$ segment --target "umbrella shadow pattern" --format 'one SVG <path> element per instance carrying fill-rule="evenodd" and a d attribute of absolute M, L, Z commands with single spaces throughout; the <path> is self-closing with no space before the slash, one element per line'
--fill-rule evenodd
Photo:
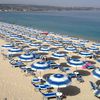
<path fill-rule="evenodd" d="M 47 73 L 49 74 L 45 74 L 43 77 L 46 81 L 50 76 L 54 74 L 55 73 Z"/>
<path fill-rule="evenodd" d="M 61 66 L 66 67 L 72 67 L 68 65 L 67 64 L 67 63 L 60 63 Z"/>
<path fill-rule="evenodd" d="M 96 83 L 99 87 L 100 84 L 100 80 L 96 81 Z"/>
<path fill-rule="evenodd" d="M 75 86 L 71 86 L 73 85 L 69 86 L 65 88 L 60 88 L 60 93 L 61 91 L 64 95 L 69 96 L 74 96 L 79 94 L 80 92 L 80 88 L 79 88 Z"/>
<path fill-rule="evenodd" d="M 89 71 L 83 70 L 78 70 L 76 71 L 80 73 L 80 75 L 85 76 L 89 76 L 91 73 Z"/>
<path fill-rule="evenodd" d="M 73 56 L 70 58 L 75 59 L 80 59 L 82 57 L 78 56 Z"/>
<path fill-rule="evenodd" d="M 88 60 L 87 62 L 91 63 L 92 64 L 96 64 L 96 62 L 94 61 Z"/>

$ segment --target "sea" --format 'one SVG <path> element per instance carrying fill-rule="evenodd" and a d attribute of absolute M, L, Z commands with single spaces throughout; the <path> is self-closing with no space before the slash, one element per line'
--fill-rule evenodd
<path fill-rule="evenodd" d="M 0 20 L 1 22 L 5 22 L 13 24 L 21 25 L 23 26 L 32 27 L 32 28 L 41 30 L 55 33 L 60 34 L 65 34 L 71 36 L 77 37 L 94 41 L 99 42 L 100 42 L 100 11 L 95 10 L 91 11 L 82 11 L 78 10 L 80 11 L 55 11 L 39 12 L 0 12 Z"/>

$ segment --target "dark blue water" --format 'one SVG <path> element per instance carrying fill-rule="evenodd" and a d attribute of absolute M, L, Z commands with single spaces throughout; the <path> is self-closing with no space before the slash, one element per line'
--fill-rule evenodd
<path fill-rule="evenodd" d="M 34 13 L 29 12 L 25 13 L 21 12 L 0 12 L 0 21 L 5 22 L 12 23 L 20 25 L 23 25 L 39 29 L 54 32 L 67 34 L 72 36 L 81 37 L 87 39 L 98 41 L 100 41 L 100 11 L 67 11 L 65 12 L 32 12 Z"/>

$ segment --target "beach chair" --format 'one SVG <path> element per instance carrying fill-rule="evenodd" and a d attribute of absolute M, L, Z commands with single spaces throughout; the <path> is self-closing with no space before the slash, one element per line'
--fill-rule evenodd
<path fill-rule="evenodd" d="M 70 71 L 70 68 L 64 67 L 63 70 L 64 68 L 65 72 Z"/>
<path fill-rule="evenodd" d="M 27 68 L 24 66 L 22 67 L 18 67 L 22 70 L 20 71 L 26 72 Z"/>
<path fill-rule="evenodd" d="M 81 82 L 80 83 L 84 82 L 84 80 L 81 75 L 79 75 L 75 78 L 77 78 L 77 81 Z"/>
<path fill-rule="evenodd" d="M 51 66 L 50 64 L 51 68 L 55 69 L 59 68 L 60 65 L 59 65 L 55 63 L 56 64 L 51 64 Z"/>
<path fill-rule="evenodd" d="M 61 66 L 58 67 L 60 71 L 65 72 L 64 68 Z"/>
<path fill-rule="evenodd" d="M 8 54 L 7 57 L 9 60 L 13 58 L 14 55 L 12 54 Z"/>
<path fill-rule="evenodd" d="M 21 67 L 26 66 L 23 62 L 19 61 L 17 61 L 15 65 L 15 67 Z"/>
<path fill-rule="evenodd" d="M 91 81 L 90 82 L 89 80 L 91 87 L 92 90 L 96 90 L 98 87 L 96 84 Z"/>
<path fill-rule="evenodd" d="M 35 71 L 34 71 L 30 68 L 26 68 L 26 69 L 25 73 L 26 72 L 25 76 L 29 76 L 32 75 L 36 77 Z"/>
<path fill-rule="evenodd" d="M 34 84 L 32 81 L 32 85 L 34 86 L 35 91 L 44 90 L 50 89 L 53 88 L 49 86 L 51 85 L 49 85 L 45 83 L 46 84 L 40 84 L 38 81 L 38 85 L 35 81 Z"/>
<path fill-rule="evenodd" d="M 22 62 L 17 60 L 11 60 L 10 63 L 13 67 L 22 67 L 26 65 Z"/>
<path fill-rule="evenodd" d="M 92 66 L 87 66 L 87 69 L 94 69 L 96 67 Z"/>
<path fill-rule="evenodd" d="M 94 95 L 99 98 L 100 98 L 100 89 L 96 89 L 94 92 Z"/>
<path fill-rule="evenodd" d="M 89 69 L 94 69 L 96 67 L 94 65 L 88 62 L 86 64 L 86 68 Z"/>
<path fill-rule="evenodd" d="M 51 86 L 47 84 L 42 84 L 44 85 L 40 85 L 39 88 L 40 90 L 47 89 L 51 89 L 52 87 Z"/>
<path fill-rule="evenodd" d="M 38 78 L 33 78 L 31 82 L 33 84 L 41 82 L 40 81 L 40 79 Z"/>
<path fill-rule="evenodd" d="M 34 54 L 34 56 L 36 59 L 40 59 L 41 55 L 39 54 Z"/>
<path fill-rule="evenodd" d="M 16 62 L 16 60 L 12 59 L 10 59 L 9 62 L 11 64 L 15 64 Z"/>
<path fill-rule="evenodd" d="M 70 73 L 69 72 L 68 77 L 73 78 L 77 77 L 76 76 L 76 74 L 72 73 Z"/>
<path fill-rule="evenodd" d="M 56 92 L 52 92 L 44 93 L 40 92 L 43 96 L 43 100 L 47 100 L 52 98 L 56 98 L 57 97 Z"/>
<path fill-rule="evenodd" d="M 100 62 L 100 58 L 98 58 L 97 61 Z"/>
<path fill-rule="evenodd" d="M 51 65 L 51 64 L 55 64 L 56 63 L 52 60 L 48 60 L 47 63 Z"/>
<path fill-rule="evenodd" d="M 100 54 L 100 51 L 96 51 L 95 54 L 98 55 Z"/>

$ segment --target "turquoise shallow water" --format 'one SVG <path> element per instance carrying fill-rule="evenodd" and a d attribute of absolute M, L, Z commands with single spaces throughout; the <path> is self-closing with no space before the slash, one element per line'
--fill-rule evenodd
<path fill-rule="evenodd" d="M 25 13 L 21 12 L 0 12 L 0 21 L 4 22 L 13 23 L 20 25 L 23 25 L 39 29 L 54 32 L 67 34 L 72 36 L 81 37 L 87 39 L 98 41 L 100 42 L 100 11 L 67 11 L 65 12 L 35 12 L 33 13 L 29 12 Z"/>

